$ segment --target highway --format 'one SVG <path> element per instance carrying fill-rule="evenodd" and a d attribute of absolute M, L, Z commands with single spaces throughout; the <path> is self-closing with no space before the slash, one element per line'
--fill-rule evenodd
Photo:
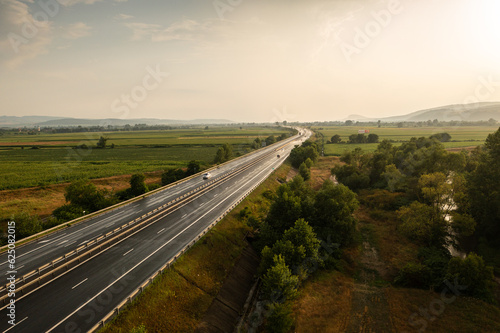
<path fill-rule="evenodd" d="M 257 184 L 269 176 L 272 171 L 281 164 L 295 145 L 301 142 L 295 137 L 226 164 L 211 172 L 213 184 L 200 191 L 199 195 L 190 194 L 174 208 L 166 207 L 143 219 L 149 222 L 133 231 L 129 237 L 120 240 L 51 281 L 26 295 L 16 297 L 15 309 L 17 326 L 9 325 L 6 305 L 0 310 L 0 331 L 5 332 L 86 332 L 90 329 L 139 287 L 225 212 L 229 209 Z M 17 277 L 27 273 L 99 237 L 120 225 L 134 220 L 210 182 L 198 176 L 142 199 L 67 228 L 50 236 L 17 249 Z M 0 257 L 1 270 L 7 272 L 6 254 Z M 240 172 L 241 168 L 259 158 L 259 162 Z M 215 181 L 221 175 L 222 179 Z"/>

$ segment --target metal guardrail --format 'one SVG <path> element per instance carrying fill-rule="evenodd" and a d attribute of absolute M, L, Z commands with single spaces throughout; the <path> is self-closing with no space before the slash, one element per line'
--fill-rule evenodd
<path fill-rule="evenodd" d="M 63 230 L 67 227 L 84 222 L 86 222 L 100 215 L 137 201 L 142 200 L 143 198 L 151 196 L 165 190 L 202 175 L 207 172 L 213 171 L 222 166 L 258 153 L 275 145 L 283 144 L 283 141 L 279 141 L 270 146 L 264 147 L 233 159 L 197 173 L 172 183 L 151 191 L 145 194 L 114 205 L 67 222 L 63 223 L 41 232 L 27 237 L 16 242 L 16 248 L 19 248 L 32 242 L 47 237 Z M 297 134 L 285 140 L 287 141 L 292 141 L 301 136 Z M 0 253 L 2 253 L 8 249 L 8 244 L 0 247 Z"/>
<path fill-rule="evenodd" d="M 222 175 L 200 186 L 193 190 L 182 195 L 163 205 L 158 207 L 144 215 L 126 223 L 87 242 L 86 244 L 79 247 L 26 274 L 16 279 L 16 292 L 21 295 L 32 290 L 31 286 L 37 287 L 47 280 L 55 277 L 61 274 L 55 274 L 56 271 L 65 271 L 73 267 L 87 256 L 91 258 L 97 248 L 99 252 L 115 243 L 119 240 L 125 238 L 129 233 L 146 224 L 148 220 L 139 223 L 145 218 L 149 217 L 153 214 L 161 211 L 173 204 L 215 183 L 222 178 L 229 176 L 227 175 Z M 0 294 L 5 294 L 0 297 L 0 302 L 4 303 L 8 297 L 7 292 L 9 284 L 7 284 L 0 289 Z M 135 224 L 132 228 L 124 232 L 125 229 L 130 227 Z M 33 279 L 36 275 L 37 278 Z"/>
<path fill-rule="evenodd" d="M 172 265 L 175 261 L 198 241 L 230 212 L 237 206 L 252 192 L 268 178 L 266 177 L 255 185 L 238 199 L 216 219 L 187 245 L 178 252 L 164 265 L 135 290 L 130 294 L 118 305 L 101 320 L 88 331 L 91 332 L 95 332 L 102 327 L 114 317 L 120 313 L 123 309 L 143 292 L 146 287 L 153 283 L 153 281 Z"/>
<path fill-rule="evenodd" d="M 254 164 L 259 162 L 261 158 L 256 160 L 232 173 L 227 173 L 213 179 L 194 189 L 145 214 L 140 217 L 101 235 L 81 246 L 24 275 L 16 280 L 16 293 L 22 295 L 35 289 L 78 265 L 84 260 L 88 260 L 117 242 L 129 236 L 132 232 L 140 227 L 149 225 L 148 220 L 140 222 L 145 218 L 150 216 L 156 212 L 162 210 L 184 198 L 216 183 L 223 178 L 232 177 L 249 168 Z M 8 298 L 7 289 L 10 283 L 0 289 L 0 302 L 5 304 L 5 302 Z M 279 149 L 290 143 L 282 144 Z M 75 255 L 74 259 L 68 260 Z M 124 229 L 131 227 L 128 231 Z M 155 218 L 160 214 L 156 214 Z M 260 181 L 257 186 L 261 184 Z M 256 187 L 254 186 L 251 191 Z"/>

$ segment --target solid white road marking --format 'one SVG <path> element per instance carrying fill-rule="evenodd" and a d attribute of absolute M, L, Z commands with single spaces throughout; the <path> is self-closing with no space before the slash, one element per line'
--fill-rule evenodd
<path fill-rule="evenodd" d="M 200 220 L 210 213 L 224 202 L 226 201 L 226 199 L 221 201 L 200 217 L 187 226 L 177 234 L 168 241 L 151 253 L 146 257 L 134 266 L 113 281 L 96 294 L 91 298 L 90 298 L 83 304 L 60 321 L 48 330 L 46 332 L 48 333 L 52 331 L 69 318 L 95 299 L 96 298 L 110 287 L 139 266 L 163 248 L 169 244 L 188 229 Z M 252 180 L 249 180 L 243 185 L 235 191 L 233 193 L 241 189 L 248 184 Z M 265 167 L 259 175 L 267 171 L 268 171 Z"/>
<path fill-rule="evenodd" d="M 18 322 L 14 325 L 12 326 L 8 329 L 4 331 L 4 333 L 9 331 L 18 325 L 22 322 L 26 320 L 27 319 L 29 318 L 27 317 L 25 317 L 25 318 Z"/>
<path fill-rule="evenodd" d="M 88 280 L 88 278 L 85 278 L 85 279 L 71 288 L 72 290 L 79 286 L 80 285 Z"/>
<path fill-rule="evenodd" d="M 79 246 L 83 244 L 88 242 L 90 240 L 86 240 L 84 241 L 77 245 Z"/>
<path fill-rule="evenodd" d="M 131 249 L 122 255 L 125 256 L 134 250 L 134 248 Z"/>

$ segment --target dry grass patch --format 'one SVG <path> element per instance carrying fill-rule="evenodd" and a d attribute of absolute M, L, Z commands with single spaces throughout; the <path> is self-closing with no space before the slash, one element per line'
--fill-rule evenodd
<path fill-rule="evenodd" d="M 374 226 L 370 229 L 373 231 L 375 240 L 372 245 L 377 249 L 381 261 L 386 263 L 387 274 L 386 278 L 391 281 L 402 267 L 407 263 L 416 260 L 418 252 L 418 246 L 407 240 L 405 236 L 401 235 L 397 229 L 399 222 L 394 212 L 384 211 L 384 218 L 379 218 L 375 219 L 370 216 L 370 210 L 362 206 L 355 212 L 355 216 L 362 222 Z"/>
<path fill-rule="evenodd" d="M 0 191 L 0 221 L 3 221 L 0 226 L 1 231 L 6 226 L 6 220 L 10 219 L 12 215 L 23 211 L 32 215 L 36 215 L 42 218 L 50 216 L 55 209 L 66 203 L 64 196 L 65 190 L 69 183 L 65 183 L 43 187 L 38 187 Z M 119 191 L 128 188 L 131 175 L 122 175 L 92 180 L 90 181 L 100 189 L 105 189 L 109 191 Z M 146 173 L 146 184 L 161 183 L 161 171 L 157 172 Z"/>
<path fill-rule="evenodd" d="M 121 313 L 117 320 L 111 325 L 107 325 L 101 332 L 118 333 L 128 332 L 142 324 L 148 329 L 148 332 L 188 332 L 194 330 L 200 318 L 200 314 L 207 310 L 213 298 L 189 282 L 183 277 L 173 270 L 168 270 L 149 288 L 137 299 Z"/>
<path fill-rule="evenodd" d="M 391 310 L 391 315 L 393 323 L 397 332 L 417 332 L 419 330 L 431 333 L 436 332 L 500 332 L 500 311 L 498 307 L 473 298 L 465 297 L 458 297 L 449 304 L 442 302 L 441 294 L 430 291 L 416 289 L 396 288 L 388 288 L 384 290 Z M 451 299 L 454 294 L 448 293 L 444 296 Z M 427 311 L 429 317 L 425 319 L 425 315 L 423 311 Z"/>
<path fill-rule="evenodd" d="M 344 332 L 347 327 L 351 310 L 351 302 L 353 287 L 353 280 L 336 271 L 330 272 L 326 272 L 322 271 L 317 273 L 314 277 L 307 281 L 300 290 L 300 297 L 294 302 L 295 325 L 295 332 Z"/>
<path fill-rule="evenodd" d="M 339 157 L 320 157 L 316 163 L 311 167 L 311 183 L 312 187 L 316 190 L 321 187 L 325 180 L 330 179 L 331 175 L 331 170 L 337 162 L 339 164 Z"/>

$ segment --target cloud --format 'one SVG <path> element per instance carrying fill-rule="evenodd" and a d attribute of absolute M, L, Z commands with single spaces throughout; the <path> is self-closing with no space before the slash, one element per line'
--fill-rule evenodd
<path fill-rule="evenodd" d="M 121 13 L 121 14 L 116 15 L 114 18 L 118 20 L 127 20 L 132 18 L 135 16 L 124 14 Z"/>
<path fill-rule="evenodd" d="M 71 6 L 82 3 L 83 4 L 88 4 L 86 5 L 94 4 L 94 3 L 102 1 L 103 0 L 56 0 L 63 5 L 68 7 Z"/>
<path fill-rule="evenodd" d="M 101 2 L 103 0 L 57 0 L 58 2 L 64 6 L 68 6 L 67 7 L 79 4 L 84 4 L 89 5 L 93 4 L 97 2 Z M 115 2 L 119 2 L 119 3 L 123 2 L 127 2 L 129 0 L 112 0 Z M 28 0 L 28 1 L 32 2 L 34 0 Z"/>
<path fill-rule="evenodd" d="M 183 19 L 182 21 L 174 23 L 165 29 L 164 29 L 153 34 L 152 39 L 153 42 L 167 41 L 174 40 L 194 40 L 198 39 L 204 31 L 206 31 L 208 27 L 208 24 L 201 24 L 196 21 L 187 19 Z"/>
<path fill-rule="evenodd" d="M 184 18 L 180 21 L 173 23 L 167 27 L 164 27 L 158 24 L 142 23 L 134 22 L 136 23 L 126 23 L 125 25 L 133 31 L 132 40 L 136 40 L 149 39 L 154 42 L 159 42 L 176 40 L 193 41 L 202 39 L 212 27 L 212 24 L 209 20 L 202 23 L 194 20 Z"/>
<path fill-rule="evenodd" d="M 80 22 L 72 24 L 65 28 L 65 32 L 63 33 L 62 37 L 68 39 L 73 39 L 71 40 L 77 39 L 91 35 L 91 32 L 92 28 L 84 23 L 83 22 Z"/>
<path fill-rule="evenodd" d="M 126 23 L 125 26 L 126 26 L 132 30 L 132 35 L 131 39 L 135 41 L 144 39 L 145 38 L 150 36 L 160 30 L 161 26 L 157 24 L 139 23 Z"/>
<path fill-rule="evenodd" d="M 53 27 L 52 23 L 46 20 L 38 20 L 35 18 L 44 19 L 37 13 L 31 14 L 28 5 L 20 1 L 14 0 L 2 0 L 0 3 L 0 32 L 0 60 L 9 67 L 14 68 L 22 64 L 27 61 L 47 52 L 47 47 L 51 44 L 53 37 Z"/>

